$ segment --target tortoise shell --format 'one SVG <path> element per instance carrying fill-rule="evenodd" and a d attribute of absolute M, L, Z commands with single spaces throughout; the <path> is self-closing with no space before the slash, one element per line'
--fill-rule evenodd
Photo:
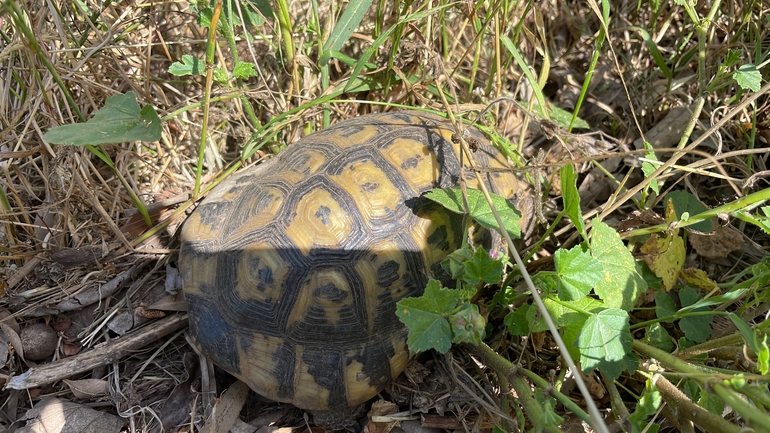
<path fill-rule="evenodd" d="M 404 370 L 409 358 L 405 328 L 395 315 L 396 304 L 401 298 L 421 295 L 430 275 L 441 268 L 439 263 L 461 243 L 461 221 L 419 197 L 433 188 L 456 185 L 460 173 L 459 146 L 451 143 L 453 127 L 441 117 L 414 112 L 371 114 L 344 121 L 299 140 L 268 161 L 233 175 L 213 190 L 183 225 L 179 263 L 190 320 L 190 334 L 201 352 L 263 396 L 310 410 L 340 410 L 368 401 Z M 480 167 L 507 168 L 507 162 L 476 129 L 469 131 L 479 144 L 474 156 Z M 481 175 L 496 194 L 513 199 L 519 190 L 519 180 L 509 172 L 488 172 Z M 474 187 L 477 175 L 467 170 L 468 186 Z"/>

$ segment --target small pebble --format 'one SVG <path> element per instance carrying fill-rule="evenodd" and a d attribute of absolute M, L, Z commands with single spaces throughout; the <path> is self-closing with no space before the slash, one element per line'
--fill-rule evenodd
<path fill-rule="evenodd" d="M 26 326 L 21 332 L 21 342 L 25 358 L 29 360 L 36 361 L 43 360 L 51 356 L 55 351 L 58 341 L 57 333 L 49 326 L 43 323 L 36 323 Z"/>

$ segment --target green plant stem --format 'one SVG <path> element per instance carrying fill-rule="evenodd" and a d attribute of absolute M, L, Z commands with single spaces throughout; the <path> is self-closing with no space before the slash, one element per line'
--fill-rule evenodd
<path fill-rule="evenodd" d="M 770 432 L 770 416 L 761 412 L 754 407 L 749 405 L 734 392 L 729 388 L 715 383 L 712 388 L 715 394 L 721 398 L 726 404 L 732 407 L 734 411 L 747 420 L 751 422 L 752 427 L 759 432 Z M 713 431 L 706 428 L 705 431 Z"/>
<path fill-rule="evenodd" d="M 567 396 L 559 391 L 552 385 L 550 384 L 544 379 L 535 373 L 525 368 L 518 368 L 516 371 L 529 379 L 537 386 L 545 390 L 568 410 L 580 418 L 587 423 L 591 422 L 590 416 L 572 400 Z"/>
<path fill-rule="evenodd" d="M 214 61 L 216 37 L 217 28 L 222 9 L 222 0 L 218 0 L 215 6 L 208 31 L 207 49 L 205 61 L 206 65 L 206 79 L 204 92 L 203 111 L 201 138 L 198 151 L 198 157 L 196 169 L 196 177 L 193 192 L 193 201 L 197 200 L 200 192 L 200 183 L 202 176 L 203 163 L 207 138 L 209 112 L 210 108 L 211 90 L 213 81 Z"/>
<path fill-rule="evenodd" d="M 764 410 L 770 409 L 770 395 L 768 395 L 765 389 L 758 387 L 749 386 L 742 389 L 742 393 L 744 394 L 753 400 L 756 405 L 761 405 Z"/>
<path fill-rule="evenodd" d="M 601 374 L 602 380 L 609 394 L 612 409 L 622 421 L 628 418 L 630 414 L 627 408 L 624 403 L 622 398 L 614 381 L 608 378 L 603 374 Z"/>
<path fill-rule="evenodd" d="M 703 343 L 687 348 L 675 353 L 678 358 L 684 360 L 709 352 L 713 350 L 730 346 L 734 346 L 743 342 L 743 337 L 739 334 L 733 334 L 707 341 Z"/>
<path fill-rule="evenodd" d="M 293 41 L 291 18 L 289 10 L 289 6 L 285 0 L 279 0 L 275 2 L 277 20 L 280 28 L 281 37 L 283 42 L 285 58 L 285 64 L 289 65 L 292 77 L 292 83 L 293 91 L 289 92 L 289 98 L 296 92 L 297 95 L 300 92 L 299 79 Z"/>
<path fill-rule="evenodd" d="M 531 395 L 526 399 L 521 392 L 525 391 L 531 394 L 530 386 L 524 380 L 523 384 L 521 375 L 527 378 L 540 388 L 548 392 L 551 396 L 555 398 L 573 413 L 588 423 L 590 423 L 590 416 L 565 395 L 558 391 L 544 379 L 535 373 L 524 368 L 515 366 L 484 343 L 480 345 L 474 345 L 466 343 L 462 346 L 479 357 L 483 362 L 500 376 L 505 378 L 512 384 L 518 395 L 519 400 L 528 416 L 533 417 L 532 420 L 542 419 L 542 411 L 538 413 L 539 418 L 535 418 L 531 408 L 524 401 L 531 399 L 528 403 L 536 405 L 538 412 L 541 409 Z"/>
<path fill-rule="evenodd" d="M 697 124 L 699 117 L 705 103 L 705 98 L 699 96 L 693 105 L 693 112 L 691 117 L 688 123 L 678 144 L 677 149 L 683 149 L 686 145 L 694 129 Z"/>
<path fill-rule="evenodd" d="M 70 107 L 77 114 L 79 121 L 84 122 L 86 119 L 63 81 L 57 72 L 55 67 L 45 54 L 38 42 L 31 28 L 26 25 L 23 13 L 17 4 L 13 1 L 7 1 L 1 9 L 10 10 L 15 25 L 24 35 L 28 42 L 29 49 L 37 55 L 51 75 L 64 95 Z M 114 172 L 137 208 L 139 210 L 148 226 L 152 225 L 151 219 L 143 203 L 134 192 L 126 180 L 117 169 L 114 163 L 109 157 L 101 145 L 97 151 L 93 146 L 88 149 L 101 158 Z"/>
<path fill-rule="evenodd" d="M 747 195 L 727 204 L 711 209 L 705 211 L 691 217 L 686 221 L 678 221 L 674 229 L 690 226 L 702 221 L 708 220 L 714 218 L 723 213 L 731 213 L 763 201 L 770 200 L 770 189 L 764 189 L 748 195 Z M 635 230 L 621 234 L 621 238 L 626 238 L 639 236 L 666 231 L 671 228 L 669 224 L 661 224 L 653 226 Z"/>
<path fill-rule="evenodd" d="M 77 115 L 80 121 L 83 122 L 86 120 L 68 89 L 62 80 L 53 64 L 44 53 L 31 28 L 27 26 L 24 18 L 24 14 L 14 0 L 8 0 L 0 10 L 10 10 L 12 18 L 16 26 L 24 35 L 28 42 L 29 49 L 37 55 L 51 75 L 54 80 L 57 84 L 68 102 L 71 108 Z"/>
<path fill-rule="evenodd" d="M 587 94 L 590 83 L 593 76 L 601 54 L 601 49 L 605 40 L 606 36 L 605 30 L 606 26 L 600 26 L 598 34 L 594 44 L 593 54 L 587 71 L 584 80 L 578 99 L 574 108 L 567 132 L 571 133 L 575 122 L 578 118 L 578 113 Z M 602 9 L 602 18 L 606 24 L 609 19 L 609 11 Z"/>
<path fill-rule="evenodd" d="M 654 358 L 669 368 L 688 375 L 694 380 L 702 385 L 705 389 L 710 389 L 726 403 L 732 407 L 736 412 L 746 419 L 752 421 L 753 427 L 758 428 L 761 426 L 770 426 L 770 416 L 761 412 L 754 407 L 746 404 L 740 397 L 737 392 L 720 381 L 710 381 L 704 377 L 701 370 L 669 353 L 643 343 L 635 339 L 633 345 L 633 349 L 649 357 Z M 718 431 L 712 429 L 704 428 L 705 431 Z M 722 418 L 715 417 L 722 421 Z"/>
<path fill-rule="evenodd" d="M 723 418 L 713 414 L 693 402 L 673 384 L 660 374 L 654 374 L 651 382 L 657 387 L 666 403 L 671 407 L 679 423 L 691 421 L 704 431 L 712 433 L 737 433 L 741 431 L 740 427 L 727 421 Z"/>

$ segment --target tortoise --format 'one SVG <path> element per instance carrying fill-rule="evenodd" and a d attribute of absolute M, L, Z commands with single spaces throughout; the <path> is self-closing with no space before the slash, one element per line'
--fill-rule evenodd
<path fill-rule="evenodd" d="M 191 336 L 198 349 L 220 367 L 240 379 L 262 396 L 309 410 L 331 419 L 371 399 L 403 371 L 409 358 L 405 328 L 396 317 L 396 304 L 401 298 L 421 295 L 430 276 L 441 272 L 440 262 L 462 243 L 462 221 L 420 196 L 431 189 L 456 185 L 460 174 L 459 144 L 452 144 L 453 126 L 443 118 L 414 111 L 357 116 L 305 137 L 263 163 L 236 173 L 214 188 L 186 221 L 182 229 L 179 264 L 189 316 Z M 514 200 L 522 189 L 520 180 L 508 170 L 489 170 L 481 175 L 493 192 Z M 468 129 L 478 147 L 473 156 L 480 167 L 508 168 L 507 160 L 475 129 Z M 468 186 L 473 188 L 478 176 L 466 169 Z"/>

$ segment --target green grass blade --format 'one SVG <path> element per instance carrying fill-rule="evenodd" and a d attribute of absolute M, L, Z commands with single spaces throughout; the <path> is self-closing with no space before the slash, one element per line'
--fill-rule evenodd
<path fill-rule="evenodd" d="M 336 25 L 323 47 L 323 53 L 319 61 L 320 66 L 326 65 L 331 58 L 331 52 L 340 50 L 344 43 L 348 41 L 351 35 L 361 22 L 369 9 L 373 0 L 351 0 Z"/>
<path fill-rule="evenodd" d="M 632 26 L 631 29 L 637 31 L 640 35 L 653 58 L 656 64 L 660 69 L 666 78 L 670 80 L 673 79 L 673 76 L 657 46 L 657 45 L 648 32 L 644 29 L 640 27 L 636 27 Z"/>
<path fill-rule="evenodd" d="M 501 37 L 501 41 L 506 48 L 511 53 L 526 77 L 534 93 L 543 116 L 547 116 L 546 104 L 545 99 L 537 79 L 533 74 L 528 65 L 511 39 L 506 36 Z"/>

